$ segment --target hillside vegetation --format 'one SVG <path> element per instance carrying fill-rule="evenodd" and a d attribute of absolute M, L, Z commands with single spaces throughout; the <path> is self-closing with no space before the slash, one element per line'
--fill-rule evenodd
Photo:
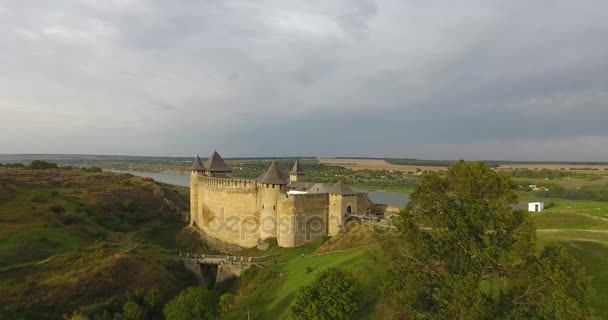
<path fill-rule="evenodd" d="M 122 309 L 121 299 L 134 292 L 159 287 L 170 297 L 186 286 L 196 284 L 196 280 L 184 267 L 167 258 L 171 248 L 176 245 L 175 235 L 183 226 L 183 213 L 188 210 L 188 189 L 157 183 L 151 179 L 119 174 L 76 169 L 20 169 L 3 167 L 0 171 L 0 318 L 57 319 L 78 309 L 87 310 L 92 314 L 99 310 L 112 315 Z"/>

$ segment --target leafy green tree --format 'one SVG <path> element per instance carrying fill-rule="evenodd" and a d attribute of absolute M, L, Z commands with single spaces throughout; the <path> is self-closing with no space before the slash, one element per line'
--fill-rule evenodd
<path fill-rule="evenodd" d="M 147 319 L 146 317 L 146 313 L 144 308 L 135 302 L 131 301 L 124 303 L 123 310 L 123 312 L 121 318 L 121 320 L 143 320 Z"/>
<path fill-rule="evenodd" d="M 321 273 L 309 286 L 305 286 L 298 292 L 290 309 L 288 319 L 301 320 L 310 319 L 329 320 L 352 319 L 353 314 L 359 310 L 359 306 L 356 300 L 358 289 L 358 284 L 356 279 L 351 273 L 339 268 L 329 268 Z"/>
<path fill-rule="evenodd" d="M 156 286 L 155 286 L 148 290 L 143 298 L 146 308 L 148 312 L 148 318 L 153 318 L 158 319 L 162 318 L 162 309 L 164 301 L 164 297 L 162 291 Z"/>
<path fill-rule="evenodd" d="M 219 297 L 218 293 L 199 286 L 200 287 L 191 287 L 186 289 L 175 298 L 165 305 L 164 312 L 165 318 L 168 320 L 210 320 L 219 315 Z"/>
<path fill-rule="evenodd" d="M 222 311 L 223 312 L 227 312 L 230 308 L 234 300 L 234 295 L 230 293 L 226 293 L 220 296 L 220 304 Z"/>
<path fill-rule="evenodd" d="M 397 221 L 397 233 L 383 236 L 381 245 L 390 262 L 379 310 L 388 310 L 384 318 L 485 319 L 502 318 L 521 319 L 572 319 L 573 314 L 583 316 L 574 318 L 592 318 L 591 312 L 586 306 L 591 296 L 591 288 L 589 278 L 581 267 L 566 251 L 553 246 L 546 248 L 539 257 L 535 255 L 535 229 L 526 211 L 512 209 L 517 200 L 516 186 L 506 175 L 492 170 L 484 163 L 459 161 L 451 167 L 445 177 L 432 172 L 423 176 L 418 186 L 411 195 L 411 200 Z M 567 304 L 570 313 L 555 305 L 550 308 L 547 304 Z"/>

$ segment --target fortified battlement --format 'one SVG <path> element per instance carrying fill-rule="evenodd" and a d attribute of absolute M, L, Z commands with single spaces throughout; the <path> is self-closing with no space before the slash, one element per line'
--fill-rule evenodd
<path fill-rule="evenodd" d="M 355 192 L 341 182 L 328 189 L 326 193 L 314 193 L 288 194 L 289 189 L 305 193 L 309 184 L 305 179 L 306 175 L 302 166 L 296 161 L 287 180 L 273 160 L 266 173 L 256 180 L 242 179 L 234 179 L 230 177 L 231 170 L 218 153 L 214 152 L 204 164 L 198 156 L 192 167 L 190 190 L 191 196 L 191 205 L 190 224 L 208 236 L 225 242 L 243 247 L 253 247 L 265 239 L 276 238 L 280 247 L 293 247 L 320 240 L 325 236 L 339 234 L 348 216 L 373 212 L 374 205 L 368 198 L 367 194 Z"/>
<path fill-rule="evenodd" d="M 203 185 L 208 186 L 219 188 L 242 188 L 244 189 L 257 187 L 257 183 L 255 180 L 239 179 L 217 177 L 199 176 L 199 186 Z"/>
<path fill-rule="evenodd" d="M 308 199 L 323 198 L 327 198 L 329 194 L 325 193 L 311 193 L 309 194 L 288 194 L 288 196 L 287 197 L 291 199 Z"/>

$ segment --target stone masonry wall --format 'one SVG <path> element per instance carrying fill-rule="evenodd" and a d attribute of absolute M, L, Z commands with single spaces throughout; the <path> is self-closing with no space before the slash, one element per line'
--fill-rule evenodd
<path fill-rule="evenodd" d="M 257 207 L 258 192 L 255 181 L 205 177 L 201 177 L 198 184 L 199 192 L 199 214 L 197 224 L 200 229 L 208 235 L 219 240 L 245 247 L 256 247 L 259 237 L 259 214 Z"/>
<path fill-rule="evenodd" d="M 286 198 L 278 202 L 278 222 L 279 226 L 277 240 L 280 247 L 292 247 L 301 245 L 319 240 L 327 235 L 327 222 L 328 198 L 327 194 L 303 194 L 299 195 L 290 195 Z"/>

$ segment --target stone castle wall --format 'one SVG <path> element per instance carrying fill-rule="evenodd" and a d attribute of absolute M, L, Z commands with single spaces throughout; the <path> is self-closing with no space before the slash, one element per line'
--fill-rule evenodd
<path fill-rule="evenodd" d="M 296 195 L 290 195 L 278 202 L 278 228 L 277 241 L 279 246 L 284 247 L 293 247 L 316 241 L 321 239 L 327 235 L 328 221 L 328 194 L 298 194 Z"/>
<path fill-rule="evenodd" d="M 228 243 L 244 247 L 255 247 L 260 240 L 275 236 L 280 247 L 293 247 L 320 240 L 325 236 L 338 234 L 342 227 L 349 206 L 352 214 L 365 214 L 369 211 L 374 212 L 374 204 L 368 199 L 367 194 L 346 195 L 312 194 L 295 194 L 287 195 L 284 187 L 263 185 L 251 180 L 212 177 L 194 173 L 191 177 L 191 224 L 201 230 L 209 237 Z M 274 224 L 266 221 L 276 219 Z"/>
<path fill-rule="evenodd" d="M 245 247 L 252 247 L 257 244 L 259 237 L 259 213 L 257 209 L 258 197 L 258 192 L 255 181 L 198 176 L 198 213 L 196 221 L 197 227 L 210 236 L 219 240 Z"/>

